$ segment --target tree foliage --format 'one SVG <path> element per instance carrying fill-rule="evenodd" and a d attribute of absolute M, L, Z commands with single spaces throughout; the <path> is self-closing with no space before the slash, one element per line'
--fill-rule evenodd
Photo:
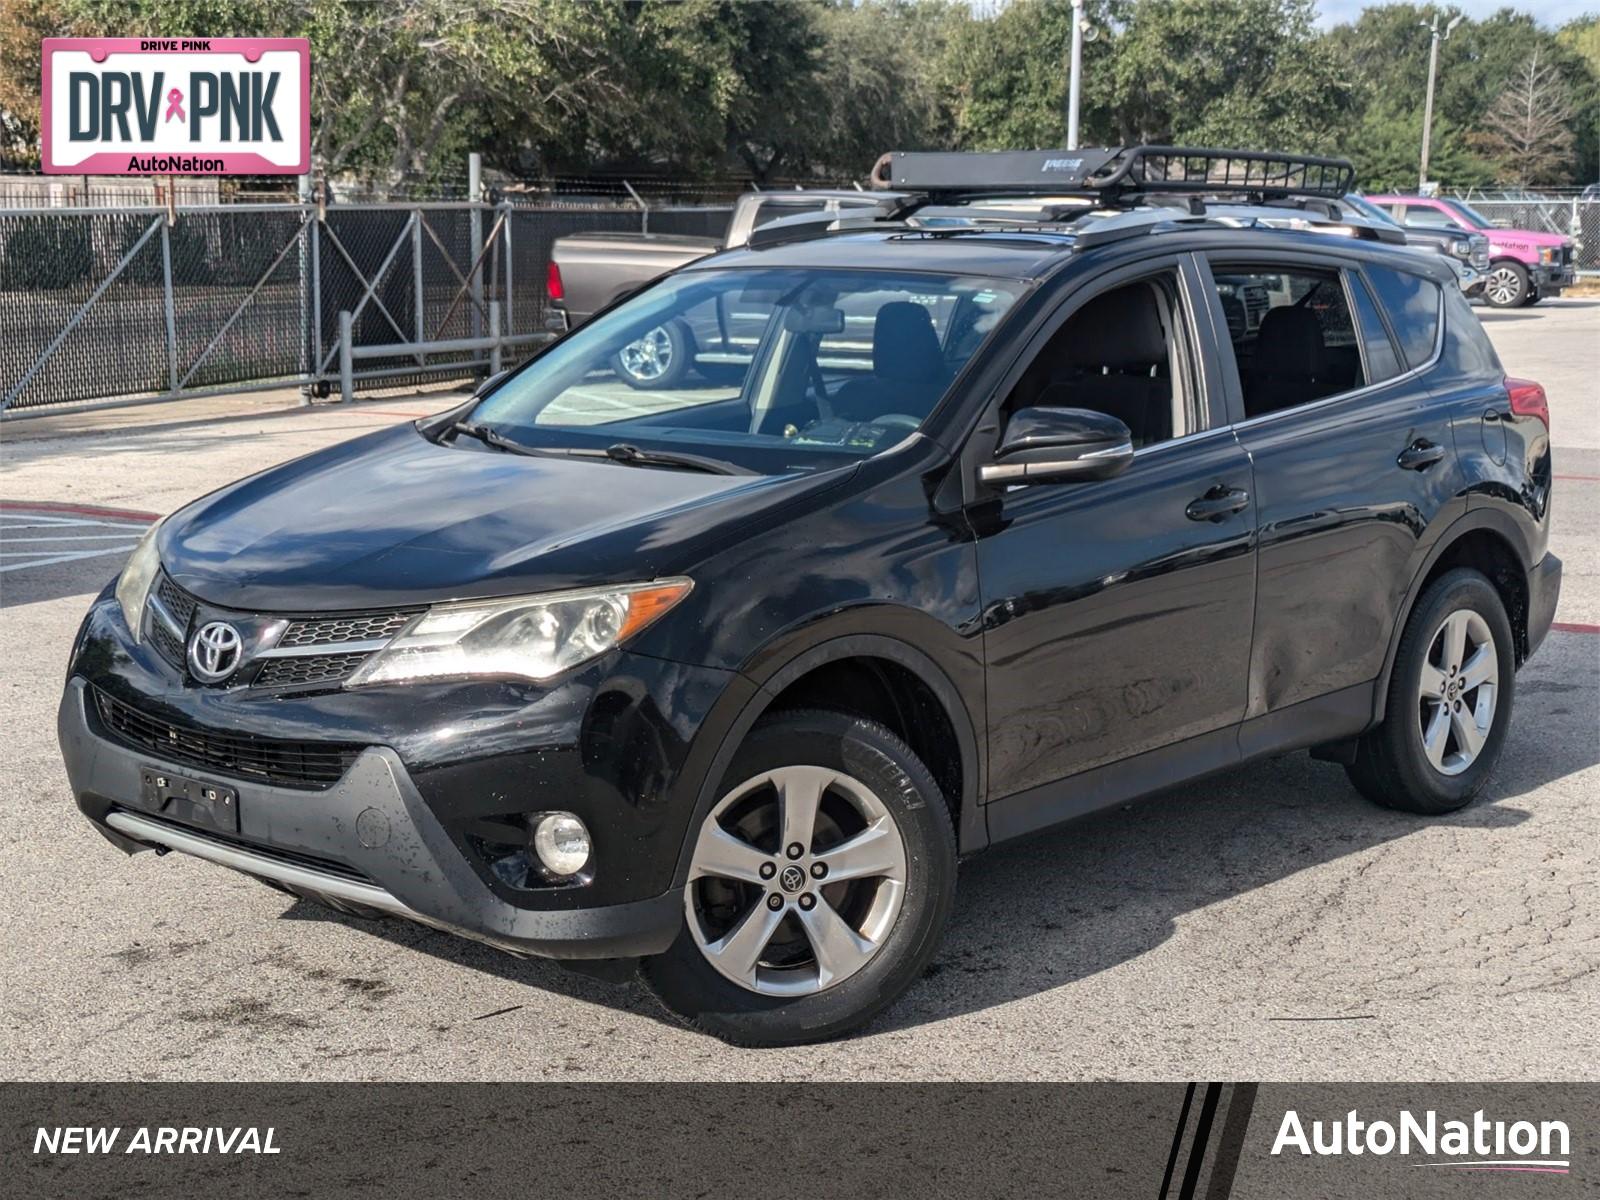
<path fill-rule="evenodd" d="M 887 148 L 1051 147 L 1064 143 L 1071 0 L 1015 0 L 992 7 L 950 0 L 410 0 L 0 0 L 0 155 L 20 163 L 37 160 L 38 39 L 52 34 L 293 35 L 312 40 L 314 155 L 327 171 L 382 178 L 459 174 L 466 151 L 481 150 L 493 166 L 518 176 L 622 172 L 680 176 L 857 177 Z M 1414 186 L 1432 8 L 1408 3 L 1381 4 L 1326 32 L 1316 28 L 1316 0 L 1087 0 L 1085 10 L 1099 36 L 1085 44 L 1080 129 L 1084 143 L 1179 142 L 1347 153 L 1368 185 Z M 1600 23 L 1589 17 L 1556 31 L 1509 7 L 1481 21 L 1465 20 L 1441 46 L 1431 172 L 1449 187 L 1512 179 L 1534 185 L 1600 176 Z M 1529 61 L 1536 61 L 1542 126 L 1513 129 L 1512 93 L 1527 94 Z"/>

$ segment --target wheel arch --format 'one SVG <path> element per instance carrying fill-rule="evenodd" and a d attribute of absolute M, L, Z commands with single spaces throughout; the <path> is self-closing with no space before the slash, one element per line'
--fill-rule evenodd
<path fill-rule="evenodd" d="M 806 686 L 852 670 L 890 690 L 893 703 L 904 704 L 901 722 L 883 722 L 918 751 L 919 731 L 908 726 L 907 718 L 930 715 L 942 720 L 954 742 L 954 769 L 947 760 L 927 763 L 945 790 L 957 828 L 958 851 L 966 853 L 984 848 L 988 841 L 981 801 L 983 761 L 979 730 L 968 704 L 948 672 L 923 650 L 891 634 L 845 632 L 825 637 L 783 658 L 769 658 L 741 673 L 755 688 L 734 702 L 741 706 L 729 721 L 699 785 L 674 874 L 674 886 L 686 883 L 691 853 L 699 826 L 716 802 L 721 782 L 750 729 L 766 714 L 792 707 L 824 707 L 882 719 L 871 697 L 856 695 L 855 703 L 819 700 Z M 908 683 L 938 708 L 935 713 L 920 712 L 916 692 L 895 691 Z"/>
<path fill-rule="evenodd" d="M 1389 637 L 1382 674 L 1375 692 L 1373 724 L 1383 721 L 1391 676 L 1403 632 L 1420 596 L 1436 578 L 1455 567 L 1470 567 L 1485 575 L 1500 594 L 1513 628 L 1515 661 L 1519 667 L 1527 656 L 1529 602 L 1527 575 L 1533 565 L 1525 536 L 1511 517 L 1492 509 L 1476 509 L 1462 515 L 1441 533 L 1415 573 Z"/>

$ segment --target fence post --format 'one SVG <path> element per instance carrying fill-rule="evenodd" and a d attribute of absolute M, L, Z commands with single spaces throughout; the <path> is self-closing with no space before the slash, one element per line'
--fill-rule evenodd
<path fill-rule="evenodd" d="M 482 198 L 482 158 L 480 153 L 474 152 L 469 155 L 469 167 L 468 198 L 472 206 L 470 213 L 470 262 L 476 265 L 471 280 L 472 311 L 470 328 L 472 337 L 482 337 L 482 316 L 484 297 L 481 257 L 483 246 L 482 211 L 480 205 Z"/>
<path fill-rule="evenodd" d="M 426 340 L 424 316 L 424 301 L 422 246 L 422 210 L 420 206 L 412 213 L 412 264 L 414 279 L 414 338 L 419 343 Z"/>
<path fill-rule="evenodd" d="M 490 352 L 490 376 L 498 374 L 502 370 L 501 315 L 500 302 L 492 299 L 489 303 L 489 316 L 490 336 L 493 340 Z"/>
<path fill-rule="evenodd" d="M 514 300 L 515 293 L 513 269 L 514 258 L 512 241 L 514 222 L 514 209 L 508 200 L 502 204 L 503 212 L 503 233 L 505 264 L 505 308 L 506 326 L 508 333 L 515 333 Z"/>
<path fill-rule="evenodd" d="M 325 216 L 325 180 L 319 179 L 316 184 L 316 206 L 310 219 L 311 229 L 311 268 L 313 340 L 312 345 L 312 362 L 318 376 L 317 387 L 321 388 L 320 376 L 324 361 L 322 335 L 323 325 L 321 304 L 320 251 L 320 229 Z"/>
<path fill-rule="evenodd" d="M 311 273 L 309 268 L 311 228 L 314 224 L 311 215 L 311 198 L 310 175 L 306 173 L 297 177 L 297 200 L 301 225 L 298 235 L 297 264 L 298 268 L 300 321 L 299 371 L 302 381 L 300 390 L 302 405 L 309 405 L 312 401 L 311 372 L 312 318 Z"/>
<path fill-rule="evenodd" d="M 175 323 L 175 308 L 170 231 L 175 215 L 170 207 L 168 219 L 163 221 L 161 230 L 165 327 L 166 343 L 169 373 L 169 391 L 176 393 L 179 387 Z"/>
<path fill-rule="evenodd" d="M 339 333 L 340 341 L 339 352 L 341 400 L 347 402 L 353 399 L 353 359 L 352 355 L 353 331 L 353 315 L 347 310 L 342 310 L 339 315 Z"/>
<path fill-rule="evenodd" d="M 649 206 L 628 181 L 624 179 L 621 183 L 641 210 L 641 234 L 649 235 Z"/>

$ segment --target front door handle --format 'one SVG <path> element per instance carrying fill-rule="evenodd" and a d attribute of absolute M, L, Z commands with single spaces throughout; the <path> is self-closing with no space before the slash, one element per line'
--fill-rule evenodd
<path fill-rule="evenodd" d="M 1190 502 L 1186 508 L 1186 515 L 1190 520 L 1219 522 L 1247 507 L 1249 503 L 1249 495 L 1246 491 L 1217 485 L 1198 498 Z"/>
<path fill-rule="evenodd" d="M 1430 442 L 1424 438 L 1419 438 L 1406 449 L 1400 453 L 1397 459 L 1397 465 L 1403 469 L 1419 471 L 1425 470 L 1443 459 L 1445 452 L 1444 447 Z"/>

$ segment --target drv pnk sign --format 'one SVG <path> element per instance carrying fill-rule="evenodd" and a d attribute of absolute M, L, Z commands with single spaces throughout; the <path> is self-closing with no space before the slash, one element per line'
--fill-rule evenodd
<path fill-rule="evenodd" d="M 303 174 L 309 170 L 309 44 L 306 39 L 274 38 L 141 39 L 137 38 L 52 38 L 43 40 L 42 119 L 44 172 L 71 174 Z"/>

